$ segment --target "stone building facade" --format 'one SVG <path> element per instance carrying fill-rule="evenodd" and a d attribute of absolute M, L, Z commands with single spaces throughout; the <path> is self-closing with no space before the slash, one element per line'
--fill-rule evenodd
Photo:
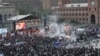
<path fill-rule="evenodd" d="M 58 0 L 3 0 L 4 3 L 10 3 L 14 5 L 14 7 L 15 5 L 17 9 L 23 9 L 31 11 L 36 10 L 40 10 L 45 9 L 43 10 L 48 9 L 49 9 L 53 6 L 59 5 L 58 4 Z"/>
<path fill-rule="evenodd" d="M 39 0 L 3 0 L 2 2 L 6 3 L 10 3 L 16 7 L 16 9 L 23 10 L 31 11 L 34 10 L 42 9 L 42 2 Z"/>
<path fill-rule="evenodd" d="M 0 0 L 0 28 L 7 28 L 8 31 L 11 31 L 8 29 L 12 29 L 12 25 L 7 19 L 17 15 L 20 13 L 15 9 L 15 7 L 8 3 L 2 3 L 2 0 Z"/>
<path fill-rule="evenodd" d="M 65 18 L 67 22 L 71 21 L 72 20 L 79 21 L 77 22 L 91 24 L 91 23 L 94 24 L 100 24 L 100 0 L 88 0 L 87 2 L 83 3 L 67 3 L 64 5 L 62 5 L 52 8 L 52 14 L 55 15 L 59 16 L 61 18 Z M 61 3 L 63 4 L 62 1 Z"/>
<path fill-rule="evenodd" d="M 6 19 L 17 15 L 20 13 L 15 9 L 15 7 L 11 5 L 8 4 L 8 3 L 4 3 L 0 5 L 0 23 L 4 23 L 8 20 Z"/>

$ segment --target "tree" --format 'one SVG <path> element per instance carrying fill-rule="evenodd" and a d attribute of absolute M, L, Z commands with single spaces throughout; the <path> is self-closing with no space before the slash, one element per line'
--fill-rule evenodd
<path fill-rule="evenodd" d="M 19 14 L 23 15 L 24 14 L 28 14 L 30 12 L 28 10 L 22 9 L 17 9 L 19 10 Z"/>
<path fill-rule="evenodd" d="M 65 22 L 65 18 L 59 18 L 57 22 L 60 23 L 61 23 Z"/>
<path fill-rule="evenodd" d="M 79 24 L 79 22 L 74 20 L 70 20 L 70 23 L 75 24 Z"/>

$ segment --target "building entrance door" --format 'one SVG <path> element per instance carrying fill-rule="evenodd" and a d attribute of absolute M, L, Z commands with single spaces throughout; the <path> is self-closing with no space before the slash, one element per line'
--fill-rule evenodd
<path fill-rule="evenodd" d="M 91 15 L 91 21 L 90 19 L 91 23 L 91 24 L 95 24 L 96 23 L 95 16 L 96 15 Z"/>

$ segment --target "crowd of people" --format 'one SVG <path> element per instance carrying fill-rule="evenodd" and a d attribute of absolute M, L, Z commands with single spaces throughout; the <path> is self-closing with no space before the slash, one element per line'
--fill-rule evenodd
<path fill-rule="evenodd" d="M 79 35 L 77 36 L 79 36 L 78 40 L 83 40 L 87 41 L 92 39 L 96 39 L 100 38 L 100 26 L 96 25 L 95 26 L 94 25 L 86 27 L 84 31 L 82 31 L 84 32 Z"/>
<path fill-rule="evenodd" d="M 83 46 L 83 47 L 68 48 L 66 48 L 66 45 L 68 44 L 64 44 L 63 47 L 61 45 L 66 42 L 66 40 L 62 38 L 63 39 L 59 39 L 58 37 L 53 38 L 41 36 L 34 35 L 30 36 L 26 35 L 22 35 L 16 34 L 17 35 L 7 38 L 7 37 L 0 41 L 0 54 L 3 54 L 5 56 L 99 56 L 99 51 L 98 53 L 99 49 L 95 48 L 91 47 L 93 46 L 88 47 L 88 48 Z"/>
<path fill-rule="evenodd" d="M 37 31 L 33 31 L 37 33 L 34 34 L 31 30 L 29 35 L 29 33 L 27 34 L 23 34 L 16 32 L 15 33 L 13 36 L 10 36 L 9 34 L 4 38 L 0 39 L 0 54 L 2 54 L 4 56 L 100 56 L 100 52 L 99 54 L 100 49 L 99 48 L 95 48 L 91 45 L 88 47 L 82 46 L 78 46 L 78 41 L 70 41 L 70 39 L 64 38 L 63 37 L 61 38 L 57 37 L 51 38 L 48 36 L 38 35 L 37 32 L 40 31 L 36 28 Z M 68 47 L 69 44 L 73 44 L 75 46 L 71 47 Z M 90 29 L 94 29 L 96 28 L 88 28 L 91 30 L 89 32 L 93 31 Z M 96 29 L 95 32 L 99 31 Z"/>

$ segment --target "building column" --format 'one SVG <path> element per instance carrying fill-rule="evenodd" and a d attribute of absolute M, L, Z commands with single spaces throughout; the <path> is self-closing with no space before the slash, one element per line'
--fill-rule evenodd
<path fill-rule="evenodd" d="M 2 16 L 2 23 L 4 23 L 5 22 L 4 15 L 5 14 L 1 14 Z"/>

